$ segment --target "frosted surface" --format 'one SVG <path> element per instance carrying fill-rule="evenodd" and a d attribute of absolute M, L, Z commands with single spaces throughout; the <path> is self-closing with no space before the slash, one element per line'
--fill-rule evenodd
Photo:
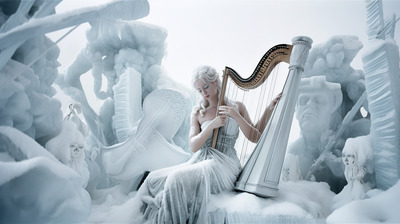
<path fill-rule="evenodd" d="M 124 164 L 116 167 L 125 175 L 110 175 L 102 159 L 106 148 L 117 147 L 132 136 L 145 116 L 143 104 L 147 96 L 158 91 L 171 90 L 178 92 L 180 97 L 181 122 L 156 127 L 162 141 L 161 146 L 173 145 L 161 155 L 154 150 L 146 156 L 126 157 L 130 161 L 139 161 L 151 168 L 185 162 L 191 156 L 188 145 L 189 117 L 191 109 L 197 99 L 195 94 L 168 76 L 161 63 L 166 56 L 167 30 L 156 25 L 135 21 L 149 14 L 149 2 L 143 0 L 117 1 L 60 14 L 55 13 L 54 7 L 61 1 L 7 1 L 8 9 L 1 0 L 0 24 L 0 223 L 139 223 L 142 192 L 136 191 L 145 169 L 132 170 L 124 169 Z M 380 8 L 382 1 L 367 1 L 367 42 L 362 42 L 357 36 L 337 35 L 313 46 L 305 67 L 303 91 L 300 96 L 296 113 L 301 129 L 300 137 L 289 148 L 278 196 L 274 198 L 261 198 L 248 193 L 228 191 L 206 196 L 210 219 L 217 223 L 249 222 L 254 223 L 299 223 L 381 222 L 400 223 L 398 198 L 400 190 L 400 112 L 400 78 L 398 45 L 393 39 L 397 18 L 393 16 L 385 18 Z M 46 33 L 75 26 L 87 22 L 90 26 L 86 33 L 87 44 L 80 52 L 64 74 L 57 69 L 61 64 L 57 61 L 61 50 L 54 41 L 47 37 Z M 61 108 L 66 102 L 56 99 L 56 86 L 76 103 L 76 125 L 65 125 Z M 303 110 L 300 106 L 320 102 L 321 115 Z M 362 52 L 363 70 L 354 69 L 351 62 Z M 307 173 L 319 157 L 322 163 L 316 165 L 316 172 L 307 180 Z M 150 184 L 149 180 L 144 184 L 153 190 L 165 185 Z M 344 119 L 354 107 L 355 112 L 348 121 Z M 368 98 L 356 104 L 365 91 Z M 156 170 L 149 178 L 162 177 Z M 93 109 L 92 104 L 100 102 L 99 109 Z M 88 83 L 85 76 L 91 76 L 93 83 Z M 160 105 L 154 104 L 151 111 L 156 111 Z M 88 92 L 93 92 L 95 100 L 89 98 Z M 142 144 L 139 148 L 144 149 L 151 144 Z M 314 90 L 306 94 L 307 86 Z M 139 163 L 128 163 L 131 168 Z M 336 135 L 342 126 L 344 132 Z M 235 181 L 225 181 L 230 185 Z"/>

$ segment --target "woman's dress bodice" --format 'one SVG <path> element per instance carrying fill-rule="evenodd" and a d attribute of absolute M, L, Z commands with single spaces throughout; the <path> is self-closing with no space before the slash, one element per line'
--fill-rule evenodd
<path fill-rule="evenodd" d="M 235 160 L 237 159 L 236 151 L 234 147 L 239 134 L 239 127 L 236 121 L 232 118 L 228 117 L 226 124 L 219 129 L 217 141 L 215 149 L 212 146 L 212 142 L 213 134 L 211 134 L 205 143 L 201 148 L 199 154 L 202 155 L 200 160 L 207 159 L 203 157 L 206 156 L 210 154 L 210 150 L 214 151 L 216 150 L 226 155 Z M 202 131 L 212 121 L 205 121 L 201 126 Z"/>

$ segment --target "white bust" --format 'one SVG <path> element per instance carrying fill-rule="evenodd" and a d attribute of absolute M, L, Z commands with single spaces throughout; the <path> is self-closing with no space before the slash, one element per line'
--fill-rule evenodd
<path fill-rule="evenodd" d="M 332 114 L 338 109 L 342 102 L 341 84 L 335 83 L 327 82 L 325 76 L 315 76 L 308 78 L 302 78 L 299 91 L 299 95 L 297 103 L 296 113 L 296 117 L 298 121 L 302 132 L 305 136 L 320 135 L 328 131 Z"/>
<path fill-rule="evenodd" d="M 320 153 L 324 150 L 329 138 L 332 134 L 332 131 L 330 127 L 332 116 L 338 109 L 342 102 L 342 98 L 341 85 L 338 83 L 327 82 L 325 76 L 314 76 L 307 78 L 302 78 L 299 87 L 299 96 L 296 105 L 296 111 L 295 116 L 299 123 L 301 133 L 301 137 L 293 142 L 289 147 L 289 153 L 290 153 L 298 157 L 299 169 L 303 178 L 305 178 L 315 160 L 319 157 Z M 336 157 L 331 159 L 334 162 L 327 164 L 334 175 L 343 175 L 341 159 Z M 318 177 L 311 177 L 311 179 L 319 181 Z"/>

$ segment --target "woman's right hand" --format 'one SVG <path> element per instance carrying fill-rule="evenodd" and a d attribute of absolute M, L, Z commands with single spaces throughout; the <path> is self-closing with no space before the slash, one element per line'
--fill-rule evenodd
<path fill-rule="evenodd" d="M 226 120 L 228 116 L 226 115 L 219 115 L 213 119 L 210 124 L 210 125 L 213 129 L 221 127 L 225 125 L 226 124 Z"/>

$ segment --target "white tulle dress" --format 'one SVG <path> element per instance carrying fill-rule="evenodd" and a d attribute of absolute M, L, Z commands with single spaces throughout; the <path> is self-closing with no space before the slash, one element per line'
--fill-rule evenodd
<path fill-rule="evenodd" d="M 220 129 L 216 149 L 211 147 L 212 137 L 210 136 L 204 146 L 186 163 L 171 167 L 151 172 L 140 188 L 137 193 L 141 200 L 141 210 L 143 222 L 152 223 L 209 223 L 207 212 L 209 195 L 218 193 L 222 191 L 228 191 L 233 189 L 234 184 L 241 169 L 241 165 L 234 148 L 235 143 L 239 133 L 239 127 L 234 119 L 230 118 L 225 126 Z M 203 129 L 209 122 L 205 122 L 202 126 Z"/>

